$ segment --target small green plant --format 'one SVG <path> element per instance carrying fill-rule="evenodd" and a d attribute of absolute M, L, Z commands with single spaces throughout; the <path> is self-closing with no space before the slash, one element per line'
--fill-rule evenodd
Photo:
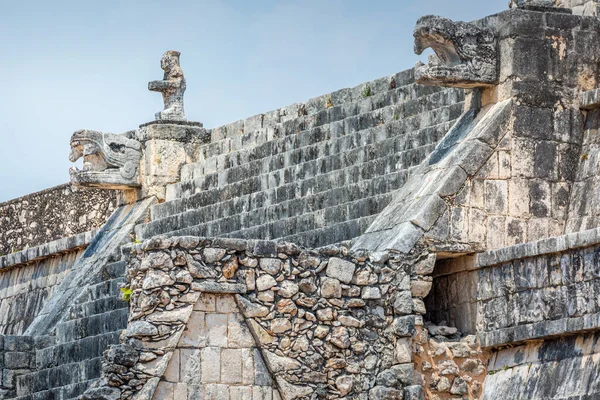
<path fill-rule="evenodd" d="M 129 288 L 120 288 L 120 289 L 122 293 L 122 299 L 127 302 L 129 302 L 130 301 L 133 290 Z"/>
<path fill-rule="evenodd" d="M 589 159 L 589 153 L 583 153 L 581 157 L 581 160 L 584 161 Z"/>
<path fill-rule="evenodd" d="M 136 238 L 134 242 L 136 244 L 141 244 L 142 242 L 140 239 Z"/>
<path fill-rule="evenodd" d="M 395 113 L 393 118 L 395 119 L 393 120 L 397 120 L 395 121 L 399 120 L 399 114 L 397 113 Z"/>
<path fill-rule="evenodd" d="M 362 92 L 362 97 L 365 98 L 372 96 L 372 92 L 370 87 L 369 85 L 365 85 Z"/>

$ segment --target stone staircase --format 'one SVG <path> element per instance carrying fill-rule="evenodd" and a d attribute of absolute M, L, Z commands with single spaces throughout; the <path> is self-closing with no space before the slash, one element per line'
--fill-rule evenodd
<path fill-rule="evenodd" d="M 17 400 L 61 400 L 74 399 L 85 391 L 89 386 L 100 378 L 102 355 L 109 345 L 118 343 L 121 330 L 127 327 L 128 303 L 121 300 L 120 290 L 121 284 L 125 282 L 125 262 L 121 261 L 105 265 L 104 270 L 104 280 L 86 288 L 86 292 L 71 305 L 68 316 L 56 326 L 56 334 L 54 344 L 36 351 L 36 371 L 17 377 Z"/>
<path fill-rule="evenodd" d="M 396 86 L 374 82 L 365 86 L 381 88 L 367 96 L 354 89 L 343 104 L 313 107 L 312 113 L 288 119 L 281 117 L 278 122 L 265 129 L 244 132 L 246 146 L 241 147 L 230 137 L 218 139 L 213 129 L 213 142 L 204 146 L 202 160 L 182 167 L 181 182 L 167 186 L 167 202 L 155 205 L 151 208 L 152 222 L 136 227 L 137 238 L 143 239 L 162 234 L 289 240 L 305 246 L 316 247 L 353 238 L 365 231 L 379 212 L 390 202 L 393 191 L 401 187 L 413 169 L 424 160 L 462 112 L 463 91 L 456 89 L 441 89 L 416 85 L 411 70 L 395 75 Z"/>

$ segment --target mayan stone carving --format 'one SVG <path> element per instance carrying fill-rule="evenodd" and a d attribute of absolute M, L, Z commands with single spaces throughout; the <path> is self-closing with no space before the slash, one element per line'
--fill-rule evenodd
<path fill-rule="evenodd" d="M 134 137 L 133 131 L 121 135 L 89 130 L 78 130 L 72 135 L 70 143 L 71 147 L 70 161 L 74 162 L 83 157 L 83 170 L 73 167 L 70 171 L 71 183 L 79 186 L 98 187 L 109 189 L 124 189 L 138 187 L 139 164 L 142 155 L 141 144 Z"/>
<path fill-rule="evenodd" d="M 157 120 L 182 121 L 186 120 L 184 113 L 183 100 L 183 96 L 186 89 L 186 81 L 179 62 L 180 52 L 171 50 L 164 53 L 161 60 L 161 68 L 165 71 L 163 80 L 153 81 L 149 82 L 148 89 L 151 91 L 161 92 L 163 97 L 164 105 L 164 110 L 155 114 Z"/>
<path fill-rule="evenodd" d="M 468 88 L 495 85 L 498 80 L 497 45 L 494 33 L 487 29 L 480 28 L 473 24 L 462 22 L 455 22 L 448 19 L 436 16 L 426 16 L 418 20 L 414 33 L 415 41 L 415 52 L 419 55 L 429 47 L 436 53 L 430 57 L 428 65 L 418 64 L 415 70 L 416 79 L 419 84 Z"/>

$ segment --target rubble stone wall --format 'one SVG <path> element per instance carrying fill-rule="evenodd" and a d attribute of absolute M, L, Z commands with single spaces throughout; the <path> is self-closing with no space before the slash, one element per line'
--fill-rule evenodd
<path fill-rule="evenodd" d="M 238 368 L 227 354 L 248 351 L 256 346 L 275 382 L 282 399 L 307 399 L 316 394 L 324 398 L 361 398 L 365 396 L 378 399 L 420 399 L 422 389 L 414 374 L 412 339 L 422 324 L 423 300 L 431 288 L 431 274 L 435 258 L 424 251 L 402 256 L 387 253 L 373 254 L 350 252 L 346 246 L 330 246 L 312 252 L 288 243 L 185 237 L 168 238 L 158 237 L 133 246 L 128 271 L 128 287 L 131 291 L 130 320 L 122 344 L 107 350 L 103 369 L 105 385 L 88 392 L 84 398 L 92 399 L 97 391 L 112 390 L 114 398 L 129 399 L 135 393 L 154 393 L 158 388 L 170 396 L 171 390 L 183 390 L 189 371 L 201 369 L 196 385 L 204 390 L 224 390 L 220 384 L 230 379 L 229 368 Z M 194 362 L 186 360 L 182 369 L 182 352 L 186 355 L 185 344 L 194 343 L 192 352 L 221 361 L 210 368 L 194 366 Z M 234 296 L 255 343 L 251 346 L 240 320 L 230 323 L 236 314 L 230 296 Z M 211 294 L 218 294 L 213 311 Z"/>
<path fill-rule="evenodd" d="M 56 240 L 86 232 L 101 227 L 117 207 L 117 191 L 77 188 L 69 184 L 65 184 L 0 204 L 0 256 L 9 254 Z"/>
<path fill-rule="evenodd" d="M 490 352 L 486 350 L 482 350 L 475 335 L 461 337 L 460 331 L 453 327 L 425 324 L 425 328 L 419 328 L 414 342 L 415 364 L 419 379 L 422 383 L 426 400 L 456 399 L 458 395 L 463 399 L 480 399 L 484 382 L 487 372 L 487 368 Z"/>

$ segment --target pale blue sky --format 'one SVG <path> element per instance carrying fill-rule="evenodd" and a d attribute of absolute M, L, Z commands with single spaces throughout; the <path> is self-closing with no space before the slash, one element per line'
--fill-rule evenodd
<path fill-rule="evenodd" d="M 69 139 L 74 130 L 84 128 L 123 133 L 153 119 L 153 114 L 163 108 L 160 94 L 147 91 L 147 81 L 161 79 L 160 58 L 165 49 L 182 51 L 181 64 L 187 78 L 186 113 L 188 119 L 201 121 L 209 128 L 217 126 L 410 68 L 419 59 L 412 51 L 412 29 L 421 15 L 435 14 L 463 20 L 472 20 L 507 9 L 508 0 L 233 0 L 227 1 L 83 0 L 28 1 L 0 0 L 0 84 L 3 94 L 0 98 L 0 202 L 69 181 Z"/>

